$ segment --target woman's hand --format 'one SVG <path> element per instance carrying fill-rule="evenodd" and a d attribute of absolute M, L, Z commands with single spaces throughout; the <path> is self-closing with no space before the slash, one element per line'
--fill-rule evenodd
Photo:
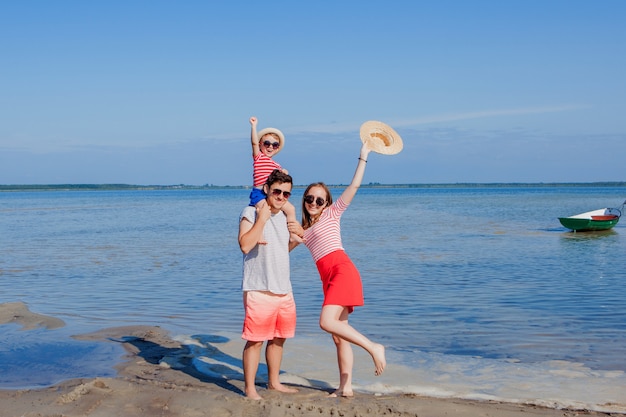
<path fill-rule="evenodd" d="M 295 234 L 301 238 L 303 238 L 304 234 L 304 230 L 300 223 L 296 221 L 291 221 L 287 222 L 289 232 Z"/>
<path fill-rule="evenodd" d="M 366 143 L 363 143 L 360 152 L 360 156 L 359 158 L 365 161 L 367 161 L 368 156 L 371 151 L 371 150 L 367 145 Z"/>

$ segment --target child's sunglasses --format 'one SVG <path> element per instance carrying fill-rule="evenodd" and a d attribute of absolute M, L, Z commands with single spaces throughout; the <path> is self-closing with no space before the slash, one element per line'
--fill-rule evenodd
<path fill-rule="evenodd" d="M 278 149 L 280 147 L 280 143 L 278 142 L 273 142 L 273 143 L 267 140 L 266 139 L 263 143 L 263 144 L 266 148 L 273 147 L 274 149 Z"/>

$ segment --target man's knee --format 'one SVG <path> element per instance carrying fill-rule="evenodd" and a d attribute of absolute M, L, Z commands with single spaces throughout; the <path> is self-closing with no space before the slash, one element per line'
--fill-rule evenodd
<path fill-rule="evenodd" d="M 278 346 L 283 346 L 286 340 L 285 338 L 275 338 L 270 341 L 267 343 L 272 344 Z"/>
<path fill-rule="evenodd" d="M 250 349 L 253 350 L 260 350 L 262 347 L 264 343 L 264 341 L 247 341 L 247 342 L 244 348 L 246 350 Z"/>

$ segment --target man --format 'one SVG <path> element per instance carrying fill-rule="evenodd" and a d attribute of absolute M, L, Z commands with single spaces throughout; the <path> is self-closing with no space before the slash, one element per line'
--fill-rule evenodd
<path fill-rule="evenodd" d="M 298 391 L 280 383 L 279 376 L 285 339 L 294 337 L 296 324 L 296 308 L 291 285 L 289 267 L 289 251 L 296 246 L 296 242 L 290 243 L 290 232 L 303 236 L 303 230 L 297 221 L 287 223 L 286 217 L 281 210 L 290 196 L 293 184 L 291 176 L 279 170 L 273 170 L 263 188 L 268 203 L 259 207 L 249 206 L 244 209 L 240 216 L 238 241 L 243 255 L 243 279 L 242 286 L 245 315 L 242 338 L 247 341 L 243 351 L 243 362 L 245 389 L 245 395 L 249 398 L 257 400 L 263 399 L 256 390 L 255 381 L 263 345 L 267 341 L 265 356 L 268 369 L 268 389 L 291 393 Z"/>

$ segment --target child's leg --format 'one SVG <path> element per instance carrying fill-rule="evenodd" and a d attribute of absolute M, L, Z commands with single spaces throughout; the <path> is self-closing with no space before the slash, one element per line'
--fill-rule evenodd
<path fill-rule="evenodd" d="M 255 204 L 255 208 L 257 209 L 257 213 L 258 213 L 258 209 L 264 207 L 266 204 L 267 206 L 267 201 L 264 199 L 262 199 Z M 262 245 L 266 245 L 267 243 L 263 237 L 258 243 L 258 244 Z"/>
<path fill-rule="evenodd" d="M 288 201 L 284 204 L 282 210 L 286 217 L 288 222 L 295 221 L 297 222 L 296 215 L 296 210 L 294 205 Z M 303 243 L 303 239 L 299 236 L 294 233 L 290 233 L 290 241 L 294 241 L 299 243 Z"/>
<path fill-rule="evenodd" d="M 259 201 L 253 206 L 258 209 L 264 207 L 267 203 L 268 202 L 264 199 L 263 199 Z"/>

